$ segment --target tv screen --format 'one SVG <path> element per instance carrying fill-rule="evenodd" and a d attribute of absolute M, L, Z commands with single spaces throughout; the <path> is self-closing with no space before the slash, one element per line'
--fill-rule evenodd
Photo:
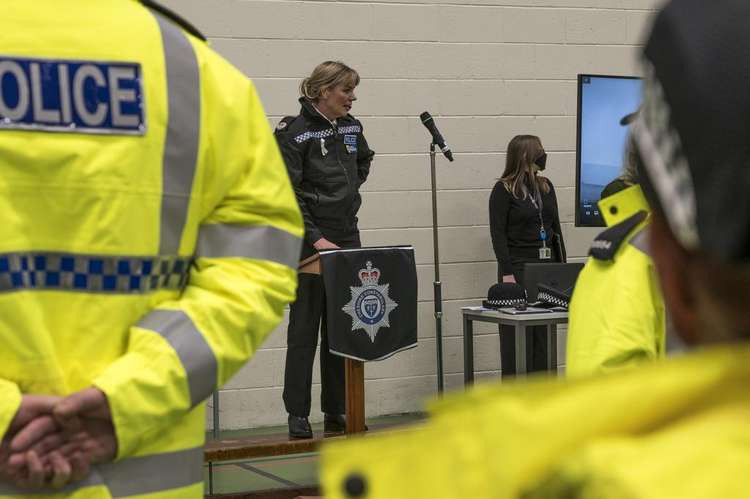
<path fill-rule="evenodd" d="M 580 74 L 578 78 L 578 104 L 576 166 L 576 226 L 605 226 L 597 205 L 601 197 L 602 190 L 612 181 L 620 175 L 623 164 L 628 133 L 628 127 L 621 124 L 621 119 L 638 109 L 641 99 L 641 80 L 635 77 L 593 75 Z"/>

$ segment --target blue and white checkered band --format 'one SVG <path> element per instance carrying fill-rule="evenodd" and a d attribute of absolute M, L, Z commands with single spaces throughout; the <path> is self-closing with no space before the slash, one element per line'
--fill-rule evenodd
<path fill-rule="evenodd" d="M 143 135 L 146 130 L 141 67 L 137 63 L 13 58 L 0 55 L 0 129 L 23 129 L 78 133 Z"/>
<path fill-rule="evenodd" d="M 331 137 L 334 133 L 332 129 L 328 129 L 326 130 L 317 131 L 313 132 L 309 131 L 299 135 L 293 139 L 298 143 L 298 145 L 308 140 L 313 138 L 317 139 Z"/>
<path fill-rule="evenodd" d="M 362 130 L 360 125 L 352 125 L 350 126 L 343 126 L 338 128 L 338 132 L 341 134 L 352 134 L 361 133 Z"/>
<path fill-rule="evenodd" d="M 0 292 L 6 292 L 28 290 L 59 290 L 95 293 L 136 294 L 165 289 L 180 290 L 187 284 L 191 258 L 165 257 L 100 256 L 58 253 L 35 253 L 10 253 L 0 254 Z"/>
<path fill-rule="evenodd" d="M 671 111 L 662 87 L 651 64 L 645 61 L 644 66 L 645 77 L 643 87 L 644 97 L 638 116 L 631 125 L 631 129 L 650 180 L 662 203 L 668 204 L 669 208 L 663 211 L 673 232 L 686 248 L 694 249 L 699 246 L 699 237 L 697 228 L 695 190 L 691 173 L 678 132 L 671 124 Z"/>

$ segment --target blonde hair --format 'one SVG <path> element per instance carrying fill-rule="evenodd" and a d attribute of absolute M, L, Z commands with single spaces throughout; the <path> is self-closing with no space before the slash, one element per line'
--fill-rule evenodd
<path fill-rule="evenodd" d="M 638 151 L 633 136 L 631 135 L 628 140 L 625 151 L 624 158 L 624 164 L 619 178 L 624 181 L 628 185 L 635 185 L 640 183 L 640 178 L 638 170 Z"/>
<path fill-rule="evenodd" d="M 357 72 L 342 62 L 338 61 L 325 61 L 317 66 L 309 77 L 303 79 L 299 87 L 300 95 L 314 102 L 315 102 L 321 97 L 324 90 L 335 87 L 339 85 L 350 85 L 355 88 L 359 83 L 360 78 Z"/>
<path fill-rule="evenodd" d="M 546 178 L 533 174 L 529 167 L 544 151 L 539 137 L 532 135 L 517 135 L 508 144 L 505 169 L 500 180 L 508 191 L 517 199 L 525 199 L 529 192 L 529 188 L 534 188 L 534 196 L 540 191 L 546 193 L 550 193 L 550 186 Z"/>

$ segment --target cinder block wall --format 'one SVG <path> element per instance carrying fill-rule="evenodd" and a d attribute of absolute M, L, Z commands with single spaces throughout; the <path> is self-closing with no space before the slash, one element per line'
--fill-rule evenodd
<path fill-rule="evenodd" d="M 369 143 L 378 153 L 364 191 L 360 221 L 364 245 L 407 244 L 415 245 L 419 279 L 419 348 L 366 367 L 367 416 L 420 410 L 436 390 L 435 329 L 432 297 L 433 265 L 428 147 L 430 140 L 417 115 L 430 110 L 456 155 L 454 164 L 438 159 L 441 276 L 444 296 L 444 360 L 447 388 L 459 388 L 462 380 L 461 306 L 476 305 L 496 278 L 496 264 L 489 237 L 487 205 L 490 191 L 504 164 L 506 143 L 517 133 L 539 134 L 550 156 L 546 173 L 556 186 L 568 255 L 582 260 L 596 231 L 574 228 L 576 73 L 638 75 L 639 43 L 660 0 L 361 0 L 339 1 L 251 0 L 164 0 L 166 4 L 200 28 L 209 38 L 212 46 L 254 80 L 273 125 L 283 116 L 298 113 L 297 84 L 318 63 L 327 59 L 343 59 L 363 76 L 353 114 L 362 120 Z M 283 424 L 286 416 L 281 399 L 285 353 L 285 322 L 276 330 L 246 367 L 220 392 L 221 428 L 236 428 Z M 499 365 L 499 339 L 495 328 L 477 325 L 475 343 L 478 377 L 497 377 Z M 312 421 L 319 420 L 319 375 L 315 366 Z"/>

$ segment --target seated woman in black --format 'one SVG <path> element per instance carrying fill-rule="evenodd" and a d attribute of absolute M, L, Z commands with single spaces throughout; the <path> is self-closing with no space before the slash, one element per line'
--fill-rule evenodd
<path fill-rule="evenodd" d="M 510 141 L 507 150 L 505 171 L 493 189 L 489 203 L 490 227 L 493 247 L 498 263 L 498 281 L 523 284 L 523 265 L 530 262 L 565 262 L 565 253 L 561 230 L 556 197 L 552 183 L 547 178 L 540 176 L 539 172 L 545 169 L 547 156 L 539 138 L 532 135 L 518 135 Z M 529 372 L 546 369 L 546 328 L 537 326 L 527 340 L 527 364 Z M 503 376 L 515 374 L 515 357 L 513 327 L 503 326 L 501 330 L 501 354 L 502 372 Z M 528 297 L 532 302 L 537 297 Z"/>

